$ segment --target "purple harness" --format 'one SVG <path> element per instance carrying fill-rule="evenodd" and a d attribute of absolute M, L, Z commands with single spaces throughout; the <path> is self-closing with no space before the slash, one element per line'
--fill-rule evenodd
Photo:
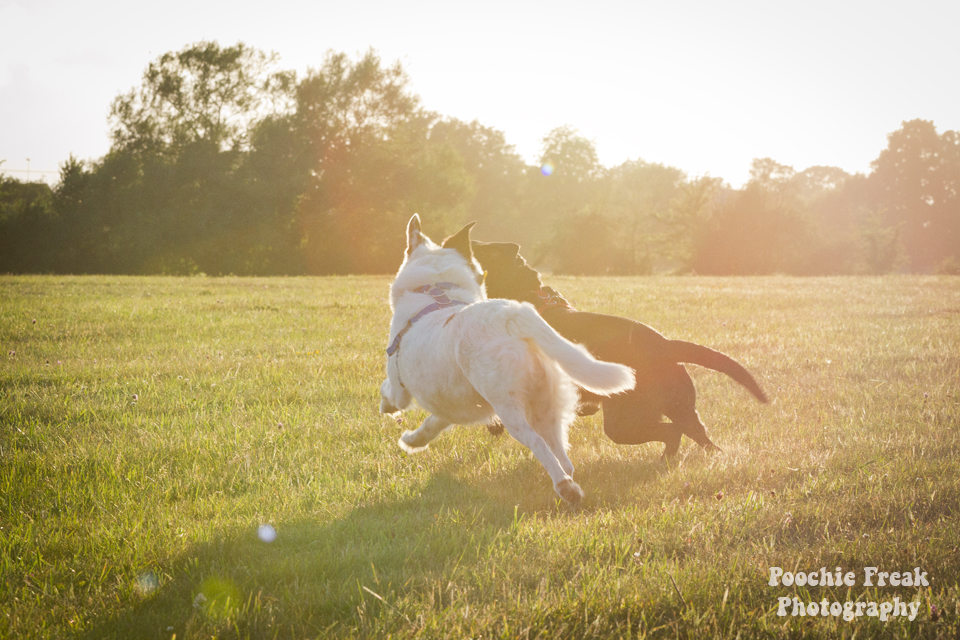
<path fill-rule="evenodd" d="M 386 350 L 388 357 L 391 356 L 399 350 L 401 338 L 412 326 L 416 322 L 428 314 L 434 311 L 453 306 L 466 305 L 470 303 L 454 300 L 450 300 L 444 292 L 458 285 L 450 282 L 441 282 L 431 285 L 425 285 L 412 291 L 415 293 L 426 293 L 434 298 L 434 302 L 423 309 L 410 319 L 406 325 L 400 330 L 390 345 Z"/>

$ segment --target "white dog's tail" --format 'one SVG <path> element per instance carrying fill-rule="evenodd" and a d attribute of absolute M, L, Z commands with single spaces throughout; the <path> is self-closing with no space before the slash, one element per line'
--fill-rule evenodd
<path fill-rule="evenodd" d="M 626 366 L 597 360 L 582 345 L 574 344 L 560 335 L 541 318 L 532 305 L 524 302 L 514 319 L 520 337 L 531 340 L 551 359 L 579 385 L 590 392 L 601 395 L 610 395 L 634 388 L 635 384 L 634 370 Z"/>

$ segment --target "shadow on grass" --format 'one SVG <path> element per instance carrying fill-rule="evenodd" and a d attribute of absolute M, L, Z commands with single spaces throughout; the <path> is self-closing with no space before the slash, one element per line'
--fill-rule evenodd
<path fill-rule="evenodd" d="M 239 530 L 223 531 L 159 566 L 163 579 L 148 571 L 139 577 L 136 594 L 110 618 L 97 621 L 81 638 L 130 638 L 249 637 L 317 637 L 329 632 L 347 633 L 363 623 L 364 616 L 388 615 L 408 624 L 416 612 L 403 612 L 393 604 L 411 593 L 415 602 L 435 592 L 440 607 L 450 574 L 482 570 L 485 555 L 500 538 L 511 536 L 517 517 L 530 512 L 552 512 L 562 517 L 583 517 L 599 507 L 610 508 L 635 499 L 636 486 L 653 481 L 664 468 L 645 461 L 599 461 L 583 464 L 576 474 L 595 494 L 579 513 L 570 510 L 553 497 L 548 477 L 534 459 L 501 474 L 493 474 L 478 487 L 456 476 L 455 462 L 437 472 L 409 498 L 359 505 L 343 518 L 325 522 L 321 514 L 315 519 L 271 523 L 272 529 L 258 531 L 258 522 Z"/>

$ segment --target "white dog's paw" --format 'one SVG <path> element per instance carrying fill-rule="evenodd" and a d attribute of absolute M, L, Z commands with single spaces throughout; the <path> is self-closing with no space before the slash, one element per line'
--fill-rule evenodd
<path fill-rule="evenodd" d="M 555 485 L 555 491 L 562 499 L 573 507 L 578 507 L 585 494 L 576 482 L 571 478 L 566 478 Z"/>
<path fill-rule="evenodd" d="M 418 445 L 415 436 L 415 432 L 409 430 L 404 432 L 398 441 L 398 445 L 406 452 L 410 454 L 416 453 L 425 450 L 428 446 L 428 444 Z"/>

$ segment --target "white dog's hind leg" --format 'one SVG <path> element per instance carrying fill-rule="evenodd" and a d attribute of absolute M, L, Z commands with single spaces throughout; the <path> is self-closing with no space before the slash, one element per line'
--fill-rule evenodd
<path fill-rule="evenodd" d="M 544 440 L 555 455 L 565 473 L 572 477 L 575 468 L 567 455 L 567 428 L 574 418 L 574 408 L 578 398 L 576 388 L 565 373 L 560 370 L 555 362 L 542 362 L 543 374 L 537 378 L 538 382 L 531 387 L 527 400 L 528 404 L 527 413 L 532 427 Z"/>
<path fill-rule="evenodd" d="M 565 445 L 566 441 L 565 428 L 561 412 L 552 407 L 544 407 L 543 415 L 536 413 L 532 414 L 536 417 L 535 423 L 531 425 L 533 429 L 544 441 L 556 457 L 562 469 L 568 476 L 572 476 L 574 472 L 574 466 L 567 455 Z"/>
<path fill-rule="evenodd" d="M 439 418 L 435 415 L 430 415 L 424 421 L 419 428 L 414 431 L 405 431 L 397 442 L 399 446 L 408 453 L 415 453 L 426 449 L 430 442 L 434 439 L 444 430 L 450 426 L 449 422 Z"/>
<path fill-rule="evenodd" d="M 554 455 L 564 473 L 568 476 L 572 476 L 574 472 L 574 466 L 567 455 L 564 445 L 563 430 L 562 424 L 559 423 L 558 416 L 550 415 L 545 418 L 541 417 L 538 421 L 540 423 L 531 426 L 537 435 L 542 438 L 544 442 Z"/>
<path fill-rule="evenodd" d="M 572 505 L 577 506 L 584 495 L 583 491 L 565 470 L 563 465 L 547 442 L 538 434 L 534 430 L 527 421 L 522 410 L 518 407 L 494 405 L 496 412 L 507 431 L 513 438 L 530 449 L 545 468 L 551 477 L 556 493 L 564 500 Z M 572 465 L 564 452 L 563 454 L 566 464 L 572 471 Z"/>
<path fill-rule="evenodd" d="M 562 469 L 568 476 L 572 476 L 574 472 L 574 466 L 567 455 L 562 444 L 556 441 L 550 442 L 552 441 L 544 439 L 545 441 L 556 457 Z"/>

